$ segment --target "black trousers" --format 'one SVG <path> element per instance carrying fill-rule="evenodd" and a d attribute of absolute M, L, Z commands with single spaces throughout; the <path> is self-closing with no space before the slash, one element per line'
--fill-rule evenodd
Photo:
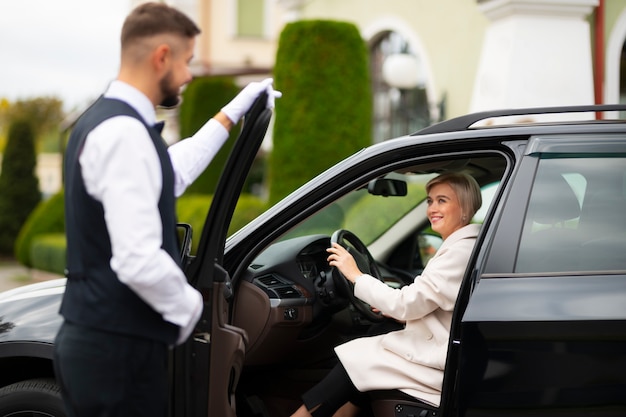
<path fill-rule="evenodd" d="M 68 417 L 124 417 L 136 416 L 165 417 L 167 413 L 167 346 L 161 342 L 101 331 L 65 322 L 62 326 L 55 340 L 54 365 L 56 376 L 61 386 L 62 395 Z"/>
<path fill-rule="evenodd" d="M 348 401 L 359 407 L 361 410 L 359 415 L 364 417 L 371 416 L 370 399 L 368 395 L 357 390 L 340 361 L 336 366 L 332 369 L 326 377 L 302 396 L 303 403 L 309 411 L 314 410 L 311 414 L 315 417 L 330 417 L 342 406 Z M 391 319 L 387 319 L 379 323 L 372 325 L 368 332 L 368 336 L 383 334 L 403 328 L 404 324 Z"/>
<path fill-rule="evenodd" d="M 342 406 L 347 402 L 351 402 L 362 409 L 361 415 L 369 415 L 369 400 L 366 394 L 358 391 L 350 379 L 346 371 L 341 362 L 339 362 L 329 373 L 326 377 L 302 396 L 303 403 L 311 413 L 313 417 L 330 417 Z"/>

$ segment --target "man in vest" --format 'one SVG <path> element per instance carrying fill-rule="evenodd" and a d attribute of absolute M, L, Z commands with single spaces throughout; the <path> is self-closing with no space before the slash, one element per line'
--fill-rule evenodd
<path fill-rule="evenodd" d="M 272 79 L 251 83 L 193 136 L 167 148 L 156 125 L 155 107 L 178 105 L 181 87 L 192 79 L 189 67 L 199 29 L 189 18 L 177 10 L 162 3 L 145 3 L 133 10 L 124 23 L 121 36 L 121 64 L 119 74 L 106 91 L 80 118 L 70 136 L 65 159 L 65 191 L 68 279 L 61 310 L 64 321 L 55 341 L 55 372 L 60 383 L 68 416 L 165 416 L 167 412 L 167 352 L 169 347 L 182 343 L 189 337 L 202 312 L 202 297 L 187 281 L 179 265 L 180 256 L 176 238 L 175 200 L 206 167 L 228 137 L 228 132 L 247 111 L 262 92 L 267 92 L 269 107 L 280 94 L 272 89 Z"/>

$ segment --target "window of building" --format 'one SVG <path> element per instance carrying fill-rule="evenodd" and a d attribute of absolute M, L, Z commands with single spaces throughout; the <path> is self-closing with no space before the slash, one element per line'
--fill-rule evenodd
<path fill-rule="evenodd" d="M 397 32 L 389 31 L 380 34 L 370 46 L 370 69 L 372 80 L 373 106 L 373 141 L 377 143 L 388 139 L 412 133 L 432 123 L 425 89 L 423 85 L 418 85 L 412 88 L 400 88 L 392 86 L 383 79 L 383 66 L 387 58 L 394 54 L 403 54 L 416 55 L 406 40 Z"/>
<path fill-rule="evenodd" d="M 259 38 L 264 36 L 265 32 L 265 0 L 237 0 L 237 36 L 244 37 L 255 37 Z"/>

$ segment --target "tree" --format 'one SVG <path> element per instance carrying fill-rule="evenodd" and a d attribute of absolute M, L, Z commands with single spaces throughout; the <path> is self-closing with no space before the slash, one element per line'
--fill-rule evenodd
<path fill-rule="evenodd" d="M 35 174 L 36 160 L 34 131 L 29 121 L 22 119 L 13 122 L 10 126 L 5 150 L 2 160 L 2 168 L 0 172 L 0 254 L 12 256 L 16 238 L 25 220 L 41 199 L 37 178 Z"/>
<path fill-rule="evenodd" d="M 63 106 L 63 102 L 57 98 L 49 97 L 39 97 L 26 100 L 19 100 L 9 105 L 6 111 L 6 117 L 9 122 L 24 119 L 29 120 L 35 137 L 39 137 L 39 135 L 49 131 L 58 129 L 64 117 Z"/>
<path fill-rule="evenodd" d="M 280 36 L 274 73 L 276 88 L 284 92 L 283 98 L 277 100 L 273 142 L 274 146 L 270 158 L 269 176 L 270 182 L 270 203 L 274 203 L 325 169 L 361 148 L 371 144 L 371 126 L 372 110 L 367 48 L 356 27 L 352 23 L 318 20 L 292 22 L 286 26 Z"/>
<path fill-rule="evenodd" d="M 39 150 L 44 149 L 50 151 L 59 151 L 59 128 L 65 116 L 62 108 L 63 104 L 61 100 L 51 97 L 39 97 L 25 100 L 19 100 L 12 103 L 5 99 L 0 99 L 0 152 L 2 152 L 4 135 L 7 133 L 2 127 L 9 126 L 15 121 L 22 120 L 29 120 Z"/>

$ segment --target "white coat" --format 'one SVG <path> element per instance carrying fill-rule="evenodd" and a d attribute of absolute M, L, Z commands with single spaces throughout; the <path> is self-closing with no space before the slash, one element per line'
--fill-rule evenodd
<path fill-rule="evenodd" d="M 367 274 L 357 278 L 354 289 L 355 296 L 397 320 L 407 321 L 404 329 L 377 336 L 359 338 L 337 346 L 335 351 L 357 389 L 362 392 L 375 390 L 398 389 L 412 396 L 438 406 L 440 401 L 452 315 L 453 310 L 460 287 L 480 226 L 475 224 L 469 224 L 451 234 L 428 263 L 422 274 L 416 277 L 413 283 L 400 289 L 394 289 Z"/>

